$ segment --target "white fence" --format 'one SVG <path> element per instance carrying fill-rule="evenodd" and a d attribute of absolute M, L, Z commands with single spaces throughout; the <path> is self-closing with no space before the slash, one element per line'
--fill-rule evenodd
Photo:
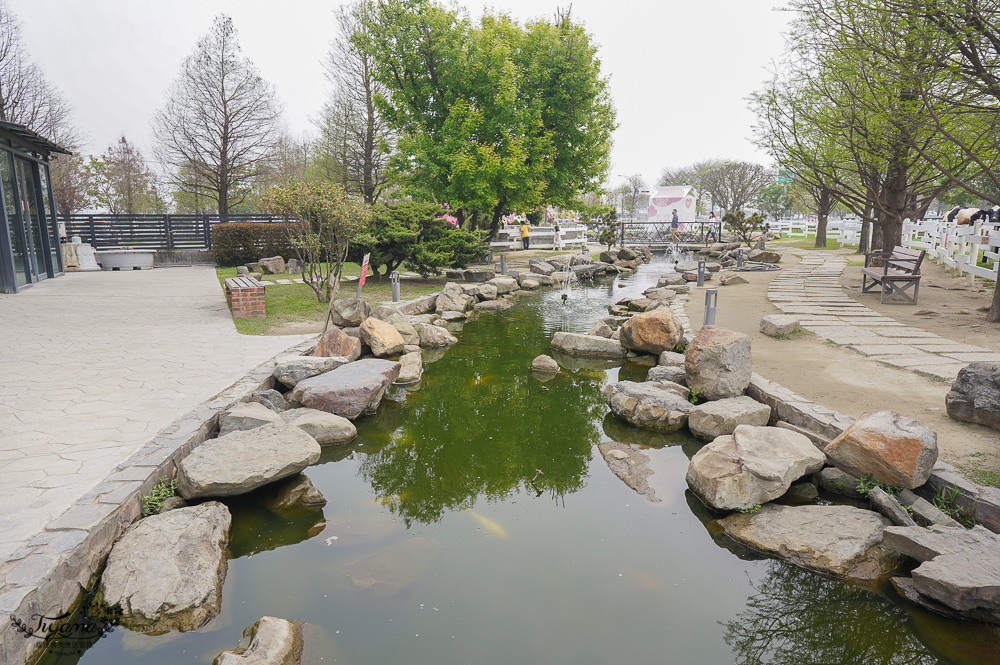
<path fill-rule="evenodd" d="M 948 267 L 956 270 L 959 275 L 966 275 L 970 282 L 976 276 L 993 281 L 997 280 L 998 264 L 1000 260 L 1000 224 L 977 222 L 973 225 L 958 226 L 941 221 L 924 221 L 914 223 L 904 224 L 901 243 L 906 247 L 925 250 L 928 257 Z M 978 265 L 985 262 L 986 266 Z"/>
<path fill-rule="evenodd" d="M 587 229 L 586 225 L 568 221 L 559 220 L 561 232 L 561 243 L 564 248 L 580 247 L 587 244 Z M 522 243 L 520 236 L 519 225 L 502 225 L 498 231 L 496 238 L 490 243 L 493 250 L 498 251 L 504 251 L 521 249 Z M 530 249 L 554 249 L 554 228 L 550 225 L 543 226 L 532 226 L 530 232 Z"/>

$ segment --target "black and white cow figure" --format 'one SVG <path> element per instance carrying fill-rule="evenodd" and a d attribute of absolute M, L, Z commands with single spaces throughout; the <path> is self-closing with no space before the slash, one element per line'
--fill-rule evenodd
<path fill-rule="evenodd" d="M 981 220 L 1000 223 L 1000 206 L 995 206 L 991 209 L 986 210 L 974 207 L 966 208 L 957 206 L 945 215 L 945 220 L 949 223 L 954 223 L 957 225 L 969 225 Z"/>

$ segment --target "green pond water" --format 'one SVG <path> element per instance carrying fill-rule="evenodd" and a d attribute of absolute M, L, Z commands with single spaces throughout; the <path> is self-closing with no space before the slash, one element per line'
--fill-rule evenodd
<path fill-rule="evenodd" d="M 646 367 L 572 362 L 552 380 L 540 381 L 529 370 L 532 357 L 547 352 L 553 331 L 586 332 L 610 302 L 642 292 L 667 268 L 661 259 L 624 280 L 572 286 L 565 306 L 555 289 L 523 296 L 508 312 L 483 314 L 466 324 L 459 343 L 428 365 L 418 390 L 391 389 L 376 415 L 358 421 L 359 439 L 348 446 L 326 447 L 321 462 L 306 473 L 330 503 L 320 511 L 272 512 L 261 506 L 266 491 L 227 502 L 234 516 L 222 613 L 198 632 L 148 636 L 117 628 L 79 655 L 64 647 L 44 659 L 45 665 L 128 663 L 150 664 L 209 663 L 221 651 L 238 645 L 243 629 L 265 615 L 305 620 L 317 662 L 353 665 L 665 663 L 719 665 L 727 663 L 977 665 L 1000 662 L 1000 634 L 995 629 L 940 618 L 901 601 L 887 585 L 863 588 L 756 555 L 709 528 L 714 516 L 688 492 L 683 478 L 690 457 L 701 445 L 686 434 L 660 435 L 632 428 L 609 417 L 600 390 L 618 377 L 642 380 Z M 609 471 L 596 446 L 610 440 L 644 444 L 654 473 L 649 480 L 660 501 L 653 503 L 635 493 Z"/>

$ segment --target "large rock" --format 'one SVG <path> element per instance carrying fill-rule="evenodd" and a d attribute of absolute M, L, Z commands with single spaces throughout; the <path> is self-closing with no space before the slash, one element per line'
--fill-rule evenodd
<path fill-rule="evenodd" d="M 261 390 L 255 391 L 250 398 L 253 402 L 258 403 L 275 412 L 279 412 L 289 409 L 290 405 L 280 391 L 273 389 Z"/>
<path fill-rule="evenodd" d="M 771 413 L 770 407 L 746 396 L 740 396 L 705 403 L 693 407 L 689 414 L 688 427 L 696 437 L 710 441 L 720 436 L 731 435 L 739 425 L 767 426 Z M 657 367 L 649 371 L 677 369 L 675 368 Z"/>
<path fill-rule="evenodd" d="M 648 371 L 646 377 L 646 381 L 659 382 L 670 382 L 684 386 L 686 386 L 686 374 L 683 367 L 657 365 Z"/>
<path fill-rule="evenodd" d="M 464 293 L 469 296 L 475 298 L 479 301 L 486 301 L 496 299 L 498 294 L 497 288 L 492 284 L 483 283 L 479 284 L 465 284 L 461 285 Z"/>
<path fill-rule="evenodd" d="M 442 290 L 438 297 L 435 307 L 435 311 L 439 313 L 449 311 L 463 312 L 472 307 L 473 299 L 466 295 L 463 291 L 460 285 L 454 282 L 448 282 Z"/>
<path fill-rule="evenodd" d="M 678 353 L 671 351 L 665 351 L 660 353 L 658 359 L 658 365 L 665 366 L 678 366 L 683 368 L 686 362 L 686 358 L 684 354 Z"/>
<path fill-rule="evenodd" d="M 603 391 L 604 400 L 615 416 L 633 425 L 647 429 L 666 432 L 675 431 L 684 427 L 692 404 L 668 385 L 652 382 L 641 382 L 621 381 L 608 384 Z"/>
<path fill-rule="evenodd" d="M 416 383 L 421 380 L 423 364 L 421 352 L 411 352 L 402 356 L 399 361 L 401 366 L 399 374 L 394 383 L 402 385 L 407 385 Z"/>
<path fill-rule="evenodd" d="M 409 319 L 395 307 L 386 305 L 380 305 L 373 310 L 370 318 L 374 318 L 390 324 L 395 328 L 402 338 L 405 344 L 419 344 L 419 336 Z"/>
<path fill-rule="evenodd" d="M 345 418 L 328 412 L 310 408 L 297 408 L 282 413 L 282 419 L 288 424 L 301 429 L 316 440 L 321 445 L 346 443 L 356 438 L 357 432 L 355 425 Z"/>
<path fill-rule="evenodd" d="M 548 276 L 555 272 L 555 268 L 550 264 L 541 260 L 532 260 L 529 265 L 529 272 Z"/>
<path fill-rule="evenodd" d="M 770 504 L 753 513 L 731 515 L 718 521 L 729 536 L 754 549 L 786 559 L 797 565 L 839 577 L 867 580 L 873 580 L 893 570 L 898 563 L 898 558 L 881 544 L 882 536 L 888 522 L 876 512 L 840 505 L 807 505 L 794 507 Z"/>
<path fill-rule="evenodd" d="M 725 271 L 719 274 L 719 281 L 721 285 L 725 286 L 743 284 L 747 284 L 748 281 L 737 273 L 732 271 Z"/>
<path fill-rule="evenodd" d="M 750 251 L 748 255 L 748 259 L 753 262 L 770 263 L 775 264 L 781 262 L 781 254 L 765 250 L 754 249 Z"/>
<path fill-rule="evenodd" d="M 144 518 L 124 534 L 111 551 L 99 587 L 99 598 L 109 606 L 118 606 L 123 610 L 122 624 L 131 630 L 144 632 L 177 630 L 182 631 L 196 630 L 218 615 L 221 608 L 223 583 L 227 572 L 227 547 L 232 517 L 224 504 L 212 501 Z"/>
<path fill-rule="evenodd" d="M 853 498 L 860 498 L 864 496 L 862 492 L 858 490 L 859 479 L 835 467 L 824 467 L 817 476 L 820 487 L 829 492 L 838 495 Z"/>
<path fill-rule="evenodd" d="M 334 369 L 349 362 L 348 358 L 337 356 L 282 356 L 277 359 L 275 368 L 272 374 L 277 381 L 292 389 L 299 381 Z M 357 350 L 360 354 L 360 344 Z"/>
<path fill-rule="evenodd" d="M 316 357 L 334 357 L 345 358 L 349 363 L 359 359 L 361 352 L 361 343 L 359 338 L 348 335 L 338 328 L 331 328 L 323 334 L 312 354 Z"/>
<path fill-rule="evenodd" d="M 689 464 L 686 479 L 691 489 L 709 505 L 719 510 L 746 510 L 780 497 L 799 479 L 820 470 L 827 459 L 805 436 L 785 429 L 739 425 L 730 436 L 721 436 L 705 446 L 694 455 Z"/>
<path fill-rule="evenodd" d="M 911 489 L 921 486 L 928 480 L 938 456 L 937 437 L 935 432 L 919 421 L 905 417 L 893 411 L 885 410 L 865 413 L 824 449 L 834 464 L 843 470 L 858 477 L 867 475 L 887 484 Z"/>
<path fill-rule="evenodd" d="M 434 311 L 438 294 L 425 295 L 414 299 L 393 304 L 392 307 L 405 316 L 410 316 L 419 315 Z"/>
<path fill-rule="evenodd" d="M 373 317 L 369 317 L 363 321 L 360 327 L 360 340 L 372 349 L 372 353 L 378 357 L 396 356 L 402 353 L 405 341 L 395 327 L 391 324 Z"/>
<path fill-rule="evenodd" d="M 664 273 L 659 279 L 655 288 L 680 286 L 684 284 L 686 280 L 684 279 L 683 275 L 678 272 Z"/>
<path fill-rule="evenodd" d="M 517 280 L 511 277 L 503 276 L 498 276 L 486 282 L 486 283 L 496 287 L 498 295 L 502 295 L 518 290 L 518 285 Z"/>
<path fill-rule="evenodd" d="M 713 326 L 703 326 L 694 337 L 686 351 L 685 367 L 688 379 L 688 386 L 701 397 L 712 400 L 743 395 L 749 385 L 751 374 L 751 345 L 749 336 L 739 332 Z"/>
<path fill-rule="evenodd" d="M 634 250 L 630 248 L 620 248 L 617 253 L 617 258 L 621 260 L 630 261 L 634 261 L 639 259 L 639 253 Z"/>
<path fill-rule="evenodd" d="M 903 526 L 916 526 L 916 523 L 897 499 L 885 491 L 880 487 L 877 486 L 868 491 L 868 497 L 873 507 L 880 513 L 890 520 L 894 525 Z"/>
<path fill-rule="evenodd" d="M 977 423 L 1000 430 L 1000 363 L 976 362 L 961 369 L 945 399 L 947 412 L 951 418 Z"/>
<path fill-rule="evenodd" d="M 672 351 L 683 338 L 683 326 L 676 314 L 670 308 L 661 308 L 645 312 L 633 316 L 621 326 L 620 341 L 623 346 L 628 349 L 657 355 L 665 351 Z"/>
<path fill-rule="evenodd" d="M 301 473 L 275 482 L 264 491 L 265 495 L 261 499 L 261 504 L 272 511 L 283 511 L 301 508 L 310 509 L 316 509 L 321 508 L 327 504 L 327 500 L 306 475 Z"/>
<path fill-rule="evenodd" d="M 263 258 L 257 262 L 261 270 L 265 274 L 281 274 L 286 272 L 286 265 L 282 256 L 276 256 L 275 257 Z"/>
<path fill-rule="evenodd" d="M 474 311 L 500 311 L 508 309 L 512 306 L 512 303 L 507 300 L 485 300 L 487 301 L 477 302 L 474 306 Z"/>
<path fill-rule="evenodd" d="M 913 586 L 918 593 L 958 612 L 969 613 L 970 617 L 1000 624 L 1000 537 L 981 526 L 969 530 L 959 527 L 896 527 L 885 529 L 884 541 L 887 546 L 922 563 L 911 573 Z"/>
<path fill-rule="evenodd" d="M 356 300 L 352 298 L 337 299 L 333 301 L 331 309 L 331 320 L 332 324 L 341 327 L 353 327 L 360 326 L 363 321 L 368 318 L 371 312 L 371 308 L 369 304 L 362 300 Z"/>
<path fill-rule="evenodd" d="M 543 354 L 534 358 L 532 362 L 532 370 L 537 372 L 546 373 L 558 373 L 560 369 L 556 361 L 548 355 Z"/>
<path fill-rule="evenodd" d="M 452 335 L 449 331 L 442 327 L 429 324 L 423 324 L 418 327 L 420 347 L 441 347 L 453 345 L 458 342 L 458 339 Z"/>
<path fill-rule="evenodd" d="M 587 334 L 593 336 L 601 337 L 610 339 L 614 332 L 610 326 L 605 321 L 597 321 Z"/>
<path fill-rule="evenodd" d="M 650 299 L 663 303 L 669 303 L 675 297 L 677 292 L 672 289 L 664 287 L 659 288 L 652 288 L 648 289 L 643 293 Z"/>
<path fill-rule="evenodd" d="M 235 405 L 227 411 L 222 413 L 219 420 L 221 436 L 232 432 L 250 430 L 274 422 L 279 422 L 283 419 L 278 413 L 257 402 L 243 402 Z"/>
<path fill-rule="evenodd" d="M 240 647 L 221 652 L 213 661 L 213 665 L 301 665 L 304 643 L 302 627 L 304 623 L 297 620 L 293 621 L 269 616 L 265 616 L 243 631 L 243 639 L 248 642 L 246 648 Z"/>
<path fill-rule="evenodd" d="M 295 474 L 318 461 L 321 453 L 319 443 L 301 429 L 282 422 L 273 422 L 250 430 L 233 432 L 205 442 L 178 463 L 177 492 L 185 499 L 232 496 L 246 493 L 272 482 Z"/>
<path fill-rule="evenodd" d="M 381 359 L 363 359 L 340 367 L 330 372 L 307 379 L 298 384 L 292 394 L 294 399 L 305 406 L 329 412 L 353 420 L 362 415 L 369 415 L 375 412 L 388 386 L 398 377 L 401 367 L 400 363 Z"/>
<path fill-rule="evenodd" d="M 780 315 L 774 314 L 763 317 L 760 323 L 760 332 L 771 337 L 776 337 L 793 333 L 802 329 L 799 317 L 792 315 Z"/>
<path fill-rule="evenodd" d="M 558 332 L 552 337 L 551 348 L 570 355 L 604 358 L 625 358 L 626 350 L 617 340 L 594 336 L 575 333 Z"/>

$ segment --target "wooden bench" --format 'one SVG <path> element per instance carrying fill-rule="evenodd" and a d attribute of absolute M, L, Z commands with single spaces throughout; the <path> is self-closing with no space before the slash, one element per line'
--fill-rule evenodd
<path fill-rule="evenodd" d="M 225 279 L 225 286 L 226 297 L 234 318 L 266 317 L 265 305 L 265 286 L 256 279 L 244 275 Z"/>
<path fill-rule="evenodd" d="M 881 302 L 885 303 L 894 296 L 900 296 L 906 304 L 916 304 L 919 291 L 920 267 L 926 251 L 897 246 L 890 252 L 867 252 L 863 271 L 862 293 L 870 293 L 877 285 L 881 287 Z M 881 260 L 881 266 L 873 266 L 872 261 L 877 258 Z M 908 293 L 912 288 L 912 296 Z"/>

